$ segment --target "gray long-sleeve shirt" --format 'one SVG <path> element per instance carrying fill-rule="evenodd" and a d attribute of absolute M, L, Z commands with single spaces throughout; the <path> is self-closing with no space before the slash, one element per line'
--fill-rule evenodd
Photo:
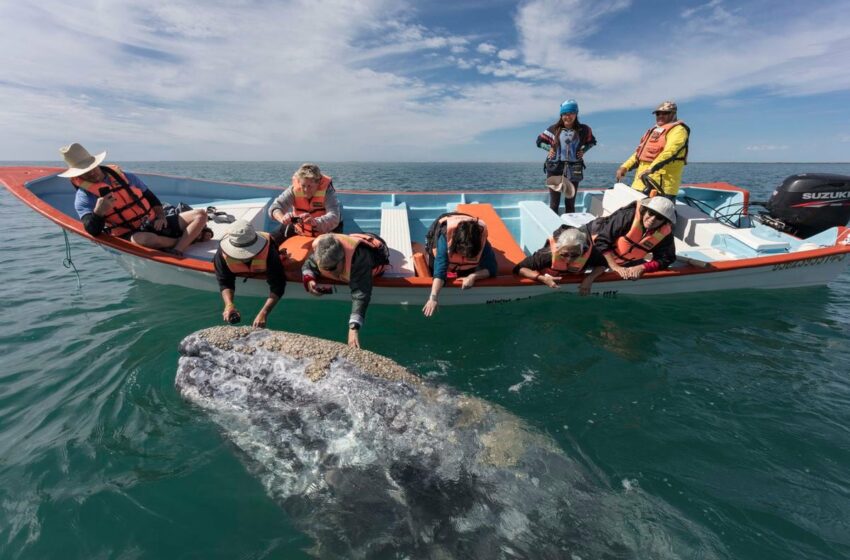
<path fill-rule="evenodd" d="M 332 182 L 326 189 L 324 202 L 326 213 L 322 216 L 316 218 L 316 225 L 315 227 L 319 234 L 328 233 L 332 231 L 338 226 L 342 219 L 342 208 L 336 195 Z M 290 186 L 280 195 L 276 198 L 270 206 L 268 212 L 269 217 L 274 220 L 273 214 L 275 210 L 281 210 L 284 214 L 295 211 L 294 203 L 295 199 L 292 186 Z"/>

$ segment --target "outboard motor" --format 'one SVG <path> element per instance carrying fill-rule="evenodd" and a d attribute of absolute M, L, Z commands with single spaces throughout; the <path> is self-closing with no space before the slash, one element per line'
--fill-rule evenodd
<path fill-rule="evenodd" d="M 770 199 L 764 206 L 770 213 L 754 216 L 757 220 L 780 231 L 790 233 L 798 237 L 805 238 L 816 234 L 835 226 L 845 226 L 850 218 L 850 176 L 818 173 L 807 173 L 789 176 L 773 193 Z"/>

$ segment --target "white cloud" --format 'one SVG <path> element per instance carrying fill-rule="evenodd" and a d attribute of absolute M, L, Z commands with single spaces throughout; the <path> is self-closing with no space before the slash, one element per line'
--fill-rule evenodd
<path fill-rule="evenodd" d="M 519 55 L 519 52 L 515 49 L 503 49 L 498 51 L 497 55 L 501 60 L 505 60 L 507 61 L 516 59 Z"/>
<path fill-rule="evenodd" d="M 477 47 L 477 52 L 484 54 L 492 54 L 496 53 L 498 49 L 495 45 L 489 43 L 483 42 L 485 43 L 480 43 Z"/>

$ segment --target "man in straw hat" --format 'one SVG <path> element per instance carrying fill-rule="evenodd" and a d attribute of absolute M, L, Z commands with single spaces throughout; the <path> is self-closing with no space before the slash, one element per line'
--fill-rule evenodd
<path fill-rule="evenodd" d="M 232 325 L 241 321 L 241 316 L 234 303 L 236 277 L 264 277 L 269 287 L 270 293 L 265 303 L 253 321 L 253 327 L 262 328 L 266 326 L 267 317 L 284 293 L 286 284 L 285 274 L 278 249 L 268 233 L 256 231 L 250 223 L 244 220 L 237 220 L 231 224 L 221 243 L 213 259 L 217 279 L 224 304 L 223 319 Z"/>
<path fill-rule="evenodd" d="M 632 169 L 637 168 L 631 187 L 649 196 L 662 195 L 675 199 L 682 179 L 683 169 L 687 162 L 690 128 L 677 117 L 677 104 L 671 101 L 664 101 L 653 112 L 657 124 L 645 133 L 635 151 L 617 170 L 615 176 L 618 183 Z"/>
<path fill-rule="evenodd" d="M 95 237 L 106 229 L 110 234 L 148 248 L 166 250 L 180 256 L 205 230 L 207 219 L 206 210 L 194 210 L 166 215 L 161 202 L 135 174 L 125 172 L 116 165 L 101 165 L 106 157 L 106 151 L 93 157 L 80 143 L 74 143 L 59 149 L 69 169 L 58 176 L 69 178 L 76 190 L 75 209 L 87 232 Z"/>
<path fill-rule="evenodd" d="M 590 230 L 595 248 L 601 252 L 610 269 L 624 279 L 637 280 L 645 274 L 668 268 L 676 259 L 673 231 L 673 226 L 676 222 L 674 203 L 664 195 L 641 199 L 619 209 L 608 216 L 595 219 L 586 226 Z"/>

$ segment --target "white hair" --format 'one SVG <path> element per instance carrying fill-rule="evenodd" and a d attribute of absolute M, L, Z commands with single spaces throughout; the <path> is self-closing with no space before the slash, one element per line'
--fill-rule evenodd
<path fill-rule="evenodd" d="M 581 230 L 574 228 L 570 228 L 561 232 L 557 237 L 555 241 L 555 245 L 557 250 L 564 248 L 569 248 L 578 247 L 584 249 L 587 245 L 587 235 Z"/>

